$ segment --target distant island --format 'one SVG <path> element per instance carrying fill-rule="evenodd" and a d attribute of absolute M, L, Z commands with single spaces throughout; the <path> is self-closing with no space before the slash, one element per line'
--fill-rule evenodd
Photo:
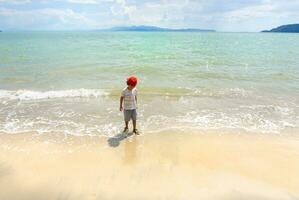
<path fill-rule="evenodd" d="M 299 33 L 299 24 L 291 24 L 287 25 L 283 25 L 273 29 L 269 30 L 261 31 L 264 32 L 273 32 L 288 33 Z"/>
<path fill-rule="evenodd" d="M 152 26 L 130 26 L 126 27 L 114 27 L 110 29 L 105 30 L 108 31 L 124 31 L 141 32 L 215 32 L 215 30 L 201 29 L 195 29 L 191 28 L 183 29 L 174 29 L 164 28 Z"/>

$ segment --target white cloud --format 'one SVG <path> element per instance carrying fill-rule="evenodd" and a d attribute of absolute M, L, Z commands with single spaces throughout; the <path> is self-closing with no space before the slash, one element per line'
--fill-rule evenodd
<path fill-rule="evenodd" d="M 55 9 L 51 8 L 39 9 L 35 9 L 34 12 L 30 11 L 21 11 L 13 9 L 0 8 L 0 23 L 5 23 L 7 27 L 11 28 L 15 28 L 15 24 L 18 24 L 18 28 L 29 29 L 60 29 L 71 28 L 69 29 L 76 28 L 89 27 L 89 28 L 97 26 L 97 22 L 85 16 L 84 14 L 75 12 L 70 9 Z"/>
<path fill-rule="evenodd" d="M 0 0 L 0 4 L 6 3 L 9 4 L 24 4 L 31 3 L 31 0 Z"/>
<path fill-rule="evenodd" d="M 228 0 L 211 0 L 207 1 L 201 0 L 0 0 L 0 26 L 11 28 L 26 28 L 30 29 L 41 28 L 69 29 L 74 28 L 85 29 L 89 29 L 126 25 L 152 25 L 175 28 L 185 27 L 213 29 L 223 31 L 258 31 L 264 29 L 271 28 L 282 24 L 299 22 L 299 0 L 286 1 L 284 0 Z M 25 7 L 19 5 L 27 3 Z"/>
<path fill-rule="evenodd" d="M 299 7 L 299 1 L 297 0 L 287 2 L 280 0 L 263 0 L 260 4 L 254 5 L 250 5 L 243 8 L 237 9 L 227 12 L 223 13 L 221 21 L 223 24 L 220 28 L 224 30 L 239 31 L 237 30 L 246 31 L 257 31 L 274 28 L 280 25 L 292 23 L 299 23 L 299 15 L 298 11 Z"/>
<path fill-rule="evenodd" d="M 112 2 L 115 0 L 69 0 L 67 1 L 71 3 L 82 4 L 98 4 L 106 2 Z"/>
<path fill-rule="evenodd" d="M 265 4 L 263 5 L 253 6 L 245 7 L 245 8 L 232 11 L 225 14 L 225 18 L 226 16 L 229 20 L 236 21 L 240 21 L 248 19 L 256 18 L 267 17 L 271 16 L 274 13 L 272 13 L 275 9 L 276 8 L 275 5 L 271 4 Z"/>
<path fill-rule="evenodd" d="M 184 7 L 188 5 L 188 0 L 181 1 L 177 0 L 174 0 L 170 2 L 166 1 L 150 1 L 142 3 L 131 3 L 127 0 L 116 0 L 116 3 L 111 6 L 111 10 L 112 14 L 117 18 L 122 19 L 123 24 L 139 24 L 152 25 L 169 26 L 170 21 L 177 21 L 177 26 L 183 25 L 181 23 L 184 19 L 184 12 L 183 14 Z"/>

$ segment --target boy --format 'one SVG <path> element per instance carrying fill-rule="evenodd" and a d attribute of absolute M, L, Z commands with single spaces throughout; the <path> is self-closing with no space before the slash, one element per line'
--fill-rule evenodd
<path fill-rule="evenodd" d="M 128 125 L 129 122 L 132 118 L 133 122 L 133 133 L 136 133 L 134 134 L 139 135 L 139 133 L 136 127 L 137 113 L 137 91 L 136 86 L 138 81 L 136 77 L 132 76 L 128 78 L 127 79 L 127 87 L 123 89 L 120 99 L 120 111 L 124 111 L 124 115 L 125 127 L 123 132 L 125 133 L 129 130 Z"/>

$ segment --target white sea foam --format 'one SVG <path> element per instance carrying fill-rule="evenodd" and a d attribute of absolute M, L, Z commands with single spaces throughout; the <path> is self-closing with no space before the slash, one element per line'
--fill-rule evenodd
<path fill-rule="evenodd" d="M 271 133 L 281 133 L 288 129 L 298 130 L 299 127 L 298 108 L 297 104 L 288 102 L 274 101 L 270 104 L 267 98 L 263 101 L 248 104 L 237 102 L 237 104 L 230 99 L 225 98 L 217 101 L 189 97 L 176 100 L 166 100 L 162 98 L 157 98 L 143 102 L 140 106 L 139 111 L 139 118 L 138 125 L 143 132 L 149 132 L 171 127 L 171 128 L 180 127 L 180 129 L 189 128 L 193 128 L 205 130 L 218 129 L 222 129 L 243 130 L 252 132 Z M 102 90 L 78 89 L 80 90 L 49 91 L 45 92 L 27 91 L 22 90 L 14 91 L 0 90 L 0 101 L 8 101 L 9 105 L 0 106 L 0 132 L 15 133 L 31 131 L 36 131 L 40 133 L 59 133 L 79 135 L 97 135 L 112 136 L 119 133 L 123 127 L 122 115 L 117 108 L 119 102 L 109 99 L 104 99 L 100 102 L 96 100 L 91 103 L 81 104 L 81 100 L 65 104 L 61 103 L 57 104 L 55 100 L 49 102 L 23 101 L 9 101 L 11 99 L 16 100 L 30 100 L 50 98 L 80 97 L 93 98 L 109 94 Z M 243 90 L 235 89 L 226 91 L 234 93 L 243 94 Z"/>
<path fill-rule="evenodd" d="M 67 90 L 47 91 L 42 91 L 22 90 L 11 91 L 9 90 L 0 90 L 0 99 L 3 99 L 3 102 L 7 102 L 5 100 L 30 100 L 47 99 L 58 98 L 71 97 L 69 98 L 78 97 L 85 98 L 92 97 L 96 98 L 101 96 L 105 96 L 109 94 L 109 93 L 103 90 L 95 89 L 70 89 L 72 90 Z"/>
<path fill-rule="evenodd" d="M 219 90 L 198 89 L 194 89 L 188 88 L 193 91 L 192 92 L 188 95 L 194 96 L 198 96 L 215 97 L 247 97 L 252 95 L 252 91 L 243 89 L 244 88 L 239 88 L 235 87 L 237 88 L 227 88 Z"/>
<path fill-rule="evenodd" d="M 272 118 L 266 117 L 262 114 L 257 113 L 251 113 L 247 112 L 247 113 L 240 112 L 234 113 L 214 112 L 204 111 L 198 112 L 192 111 L 183 116 L 176 118 L 178 124 L 183 122 L 191 127 L 195 127 L 203 129 L 239 129 L 248 131 L 252 132 L 265 133 L 280 133 L 287 128 L 298 128 L 298 123 L 294 118 L 290 117 L 282 118 L 286 116 L 285 115 L 278 118 Z M 284 114 L 283 112 L 280 114 Z"/>
<path fill-rule="evenodd" d="M 190 112 L 183 116 L 173 116 L 153 115 L 139 120 L 138 125 L 143 132 L 150 132 L 159 130 L 162 128 L 168 128 L 177 129 L 178 126 L 182 131 L 185 128 L 193 128 L 203 130 L 242 130 L 259 133 L 282 133 L 287 128 L 293 128 L 298 129 L 298 122 L 289 119 L 279 120 L 269 118 L 265 118 L 256 114 L 231 114 L 218 112 L 212 113 L 206 113 Z M 58 133 L 75 135 L 79 136 L 83 135 L 100 136 L 98 135 L 107 136 L 112 136 L 119 133 L 123 127 L 121 117 L 118 122 L 99 121 L 98 124 L 92 123 L 88 123 L 88 120 L 83 122 L 77 119 L 52 119 L 42 118 L 22 119 L 12 118 L 14 119 L 9 119 L 0 125 L 0 132 L 13 133 L 29 132 L 33 131 L 41 133 Z"/>

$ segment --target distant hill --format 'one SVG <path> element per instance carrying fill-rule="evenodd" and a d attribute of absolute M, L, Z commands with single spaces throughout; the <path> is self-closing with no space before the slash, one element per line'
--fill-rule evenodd
<path fill-rule="evenodd" d="M 127 27 L 115 27 L 107 30 L 110 31 L 128 31 L 145 32 L 215 32 L 215 30 L 197 29 L 190 29 L 192 28 L 184 29 L 174 29 L 164 28 L 152 26 L 131 26 Z"/>
<path fill-rule="evenodd" d="M 274 32 L 289 33 L 299 33 L 299 24 L 291 24 L 287 25 L 283 25 L 273 29 L 269 30 L 261 31 L 264 32 Z"/>

